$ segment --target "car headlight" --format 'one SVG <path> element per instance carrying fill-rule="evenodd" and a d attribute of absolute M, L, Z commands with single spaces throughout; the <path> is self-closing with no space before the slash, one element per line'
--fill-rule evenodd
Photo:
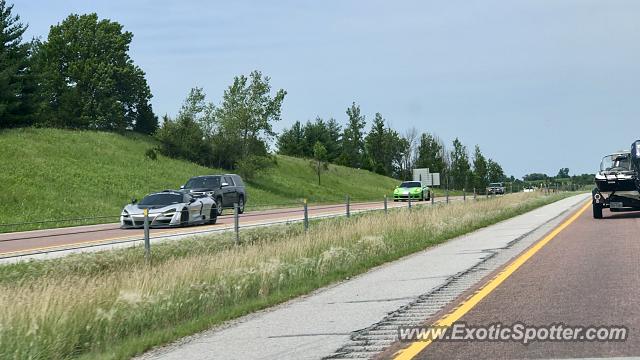
<path fill-rule="evenodd" d="M 178 209 L 171 209 L 161 214 L 162 217 L 171 217 L 171 218 L 176 214 L 177 210 Z"/>

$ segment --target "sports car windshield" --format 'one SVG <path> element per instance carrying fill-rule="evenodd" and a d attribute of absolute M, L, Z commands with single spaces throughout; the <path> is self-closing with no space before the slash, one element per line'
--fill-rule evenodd
<path fill-rule="evenodd" d="M 190 179 L 185 185 L 184 188 L 187 189 L 216 189 L 220 187 L 220 177 L 198 177 Z"/>
<path fill-rule="evenodd" d="M 412 188 L 421 187 L 421 183 L 419 182 L 404 182 L 399 186 L 402 188 Z"/>
<path fill-rule="evenodd" d="M 182 203 L 183 201 L 183 194 L 153 194 L 148 196 L 147 196 L 140 201 L 139 205 L 148 206 L 165 206 Z"/>
<path fill-rule="evenodd" d="M 629 158 L 629 154 L 614 154 L 606 156 L 602 159 L 601 166 L 601 171 L 631 171 L 631 163 Z"/>

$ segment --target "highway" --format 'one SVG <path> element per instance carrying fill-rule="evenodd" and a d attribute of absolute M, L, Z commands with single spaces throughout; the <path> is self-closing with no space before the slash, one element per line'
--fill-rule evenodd
<path fill-rule="evenodd" d="M 450 343 L 398 342 L 398 329 L 404 326 L 429 325 L 456 311 L 460 320 L 479 325 L 487 325 L 497 322 L 521 322 L 536 325 L 558 322 L 574 325 L 624 325 L 637 332 L 638 258 L 640 247 L 631 236 L 640 224 L 640 215 L 618 214 L 600 223 L 591 218 L 588 193 L 571 197 L 451 240 L 445 243 L 373 269 L 364 274 L 264 311 L 249 315 L 144 354 L 139 360 L 222 359 L 238 358 L 247 359 L 478 359 L 543 358 L 640 355 L 637 339 L 622 343 L 543 343 L 524 345 L 512 343 Z M 501 273 L 502 283 L 491 282 Z M 483 299 L 473 298 L 476 294 L 483 294 Z"/>
<path fill-rule="evenodd" d="M 119 224 L 104 224 L 8 233 L 0 233 L 0 261 L 9 259 L 13 261 L 33 257 L 43 258 L 42 253 L 47 257 L 58 256 L 79 251 L 91 251 L 109 248 L 128 246 L 139 242 L 143 237 L 143 229 L 120 229 Z M 150 234 L 152 241 L 158 241 L 232 230 L 234 223 L 233 215 L 228 215 L 232 210 L 225 210 L 224 214 L 218 218 L 217 224 L 212 225 L 165 229 L 151 229 Z M 285 208 L 246 212 L 240 216 L 240 227 L 246 227 L 263 226 L 303 220 L 303 210 L 302 206 L 295 208 Z M 346 211 L 346 204 L 330 204 L 308 206 L 309 219 L 344 215 Z M 375 210 L 382 210 L 384 206 L 383 202 L 361 202 L 350 204 L 350 213 Z M 401 207 L 408 207 L 408 202 L 398 202 L 388 201 L 388 208 Z M 412 202 L 412 206 L 427 205 L 431 202 Z M 462 197 L 450 197 L 450 201 L 460 201 Z M 444 196 L 434 200 L 438 202 L 446 201 Z"/>
<path fill-rule="evenodd" d="M 512 324 L 519 322 L 538 326 L 556 323 L 575 326 L 621 326 L 627 328 L 630 336 L 624 341 L 581 341 L 535 342 L 525 345 L 515 341 L 463 341 L 459 342 L 435 341 L 431 343 L 396 344 L 380 358 L 399 359 L 470 359 L 599 358 L 640 356 L 640 339 L 637 335 L 640 330 L 640 305 L 637 301 L 640 297 L 640 244 L 638 237 L 640 230 L 640 213 L 612 213 L 605 210 L 605 219 L 597 220 L 592 218 L 590 205 L 588 203 L 569 224 L 535 251 L 521 266 L 514 270 L 508 267 L 519 259 L 494 274 L 506 275 L 503 281 L 493 288 L 497 277 L 489 279 L 470 289 L 444 309 L 425 321 L 424 324 L 459 322 L 485 326 L 493 323 Z M 485 296 L 475 303 L 477 296 Z M 406 349 L 404 354 L 395 351 Z"/>

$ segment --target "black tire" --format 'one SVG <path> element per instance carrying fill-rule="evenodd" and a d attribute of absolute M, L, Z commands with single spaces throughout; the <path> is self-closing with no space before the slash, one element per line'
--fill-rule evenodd
<path fill-rule="evenodd" d="M 422 191 L 421 194 L 419 201 L 425 201 L 424 191 Z"/>
<path fill-rule="evenodd" d="M 188 225 L 189 221 L 189 213 L 187 209 L 183 209 L 181 212 L 180 222 L 180 226 L 184 226 Z"/>
<path fill-rule="evenodd" d="M 431 194 L 429 190 L 427 193 L 427 196 L 426 201 L 430 201 L 431 199 Z"/>
<path fill-rule="evenodd" d="M 593 203 L 595 204 L 592 204 L 593 212 L 593 217 L 596 219 L 602 219 L 603 217 L 603 209 L 602 205 Z"/>
<path fill-rule="evenodd" d="M 222 197 L 219 196 L 215 198 L 216 207 L 217 211 L 217 216 L 221 216 L 223 212 L 223 206 Z"/>
<path fill-rule="evenodd" d="M 218 212 L 217 207 L 216 209 L 215 204 L 210 211 L 210 214 L 208 222 L 210 225 L 216 224 L 217 220 Z"/>
<path fill-rule="evenodd" d="M 239 197 L 238 206 L 238 212 L 239 214 L 243 214 L 245 209 L 245 206 L 244 197 L 242 196 Z"/>

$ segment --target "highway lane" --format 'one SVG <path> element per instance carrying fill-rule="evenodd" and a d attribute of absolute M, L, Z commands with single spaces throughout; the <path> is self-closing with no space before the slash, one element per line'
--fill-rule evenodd
<path fill-rule="evenodd" d="M 470 341 L 456 342 L 438 341 L 420 346 L 424 347 L 415 357 L 394 353 L 407 344 L 397 344 L 383 354 L 380 358 L 451 359 L 595 358 L 640 356 L 640 302 L 640 242 L 637 237 L 640 232 L 640 213 L 611 213 L 605 210 L 605 220 L 594 220 L 588 205 L 576 219 L 541 248 L 474 306 L 473 299 L 490 286 L 493 280 L 488 281 L 460 296 L 454 303 L 425 322 L 431 324 L 445 320 L 447 315 L 459 312 L 463 314 L 457 321 L 471 325 L 512 324 L 517 322 L 539 326 L 561 323 L 573 326 L 623 326 L 628 328 L 629 336 L 625 342 L 588 342 L 582 341 L 560 342 L 534 342 L 526 345 L 516 342 L 492 342 Z"/>
<path fill-rule="evenodd" d="M 41 230 L 0 234 L 0 259 L 10 257 L 89 246 L 96 246 L 108 243 L 125 242 L 142 238 L 144 232 L 140 229 L 120 229 L 118 224 L 104 224 Z M 241 226 L 254 226 L 292 221 L 297 221 L 303 218 L 302 206 L 295 208 L 284 208 L 247 212 L 239 217 Z M 166 229 L 151 229 L 151 238 L 166 237 L 176 237 L 233 229 L 233 215 L 223 215 L 218 218 L 217 224 L 213 225 Z M 329 216 L 336 216 L 345 213 L 345 204 L 308 206 L 310 218 Z M 353 213 L 383 208 L 383 202 L 363 202 L 350 204 L 350 209 Z M 388 208 L 409 206 L 406 202 L 398 202 L 388 201 Z M 416 206 L 429 204 L 429 202 L 413 202 Z M 461 197 L 450 197 L 451 201 L 461 200 Z M 437 202 L 445 201 L 445 198 L 436 198 Z M 225 210 L 225 214 L 229 214 L 230 210 Z"/>

